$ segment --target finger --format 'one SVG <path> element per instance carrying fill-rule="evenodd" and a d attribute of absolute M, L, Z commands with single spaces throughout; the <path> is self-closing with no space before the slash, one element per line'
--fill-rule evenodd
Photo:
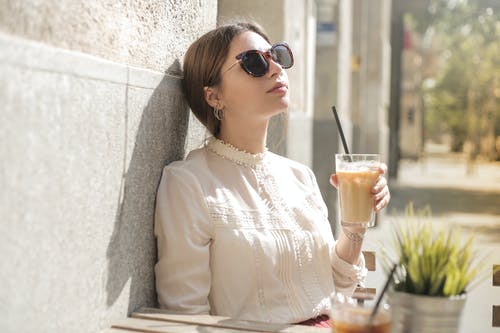
<path fill-rule="evenodd" d="M 387 206 L 390 201 L 391 196 L 389 191 L 387 193 L 380 201 L 376 203 L 375 207 L 375 211 L 378 212 Z"/>
<path fill-rule="evenodd" d="M 336 188 L 338 188 L 338 178 L 336 174 L 332 174 L 330 177 L 330 184 Z"/>
<path fill-rule="evenodd" d="M 376 183 L 373 187 L 371 191 L 373 192 L 371 193 L 379 193 L 383 188 L 387 186 L 387 180 L 385 177 L 381 176 L 380 176 L 377 181 Z"/>
<path fill-rule="evenodd" d="M 374 198 L 376 202 L 378 202 L 383 198 L 389 193 L 388 187 L 383 187 L 382 190 L 377 193 L 374 194 L 373 197 Z"/>
<path fill-rule="evenodd" d="M 387 173 L 388 168 L 386 164 L 382 162 L 380 165 L 379 170 L 380 173 L 383 174 Z"/>

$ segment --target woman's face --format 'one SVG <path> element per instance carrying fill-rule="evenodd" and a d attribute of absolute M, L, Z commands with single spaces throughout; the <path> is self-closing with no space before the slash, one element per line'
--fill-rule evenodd
<path fill-rule="evenodd" d="M 229 53 L 222 67 L 221 74 L 222 72 L 221 82 L 219 88 L 219 97 L 222 103 L 222 107 L 224 111 L 224 117 L 230 119 L 249 120 L 261 118 L 265 120 L 286 110 L 289 103 L 288 78 L 286 73 L 279 64 L 270 59 L 269 69 L 267 73 L 260 77 L 254 77 L 249 74 L 238 64 L 232 67 L 231 66 L 237 61 L 235 57 L 242 52 L 252 50 L 268 51 L 271 46 L 262 36 L 251 31 L 247 31 L 235 37 L 231 43 Z"/>

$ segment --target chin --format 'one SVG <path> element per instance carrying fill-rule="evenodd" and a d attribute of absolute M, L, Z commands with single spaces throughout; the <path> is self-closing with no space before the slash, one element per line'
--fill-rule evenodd
<path fill-rule="evenodd" d="M 270 101 L 260 110 L 268 110 L 263 112 L 269 114 L 272 116 L 282 113 L 287 111 L 289 106 L 289 100 L 288 96 L 283 96 L 283 97 L 277 100 Z"/>
<path fill-rule="evenodd" d="M 280 103 L 280 105 L 283 110 L 284 111 L 288 109 L 289 105 L 289 98 L 290 97 L 286 96 L 285 97 L 281 99 L 279 105 Z"/>

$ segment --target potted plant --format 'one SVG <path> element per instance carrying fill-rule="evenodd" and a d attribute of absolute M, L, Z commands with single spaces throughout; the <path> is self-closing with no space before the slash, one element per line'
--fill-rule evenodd
<path fill-rule="evenodd" d="M 382 264 L 386 271 L 396 262 L 397 267 L 393 277 L 393 284 L 388 296 L 393 310 L 393 332 L 415 333 L 420 332 L 430 333 L 434 332 L 445 333 L 450 332 L 457 333 L 459 326 L 461 313 L 465 304 L 467 293 L 482 270 L 473 242 L 473 235 L 469 236 L 466 240 L 462 240 L 460 230 L 450 227 L 434 228 L 429 219 L 431 214 L 429 208 L 419 211 L 416 217 L 411 202 L 405 209 L 405 220 L 401 223 L 393 223 L 394 241 L 394 250 L 391 254 L 384 247 L 382 251 Z"/>

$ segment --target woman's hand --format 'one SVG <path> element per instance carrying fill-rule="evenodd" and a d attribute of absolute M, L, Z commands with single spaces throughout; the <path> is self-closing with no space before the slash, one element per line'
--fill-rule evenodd
<path fill-rule="evenodd" d="M 387 170 L 387 166 L 384 162 L 379 169 L 380 175 L 372 189 L 372 193 L 375 201 L 375 211 L 377 212 L 383 209 L 389 204 L 391 197 L 389 189 L 387 180 L 384 176 Z"/>
<path fill-rule="evenodd" d="M 371 191 L 375 202 L 375 211 L 377 212 L 381 210 L 387 206 L 389 202 L 391 197 L 389 189 L 387 180 L 384 176 L 387 170 L 387 166 L 385 163 L 381 163 L 379 170 L 380 175 L 376 182 Z M 338 188 L 338 179 L 336 174 L 332 174 L 330 178 L 330 183 L 336 188 Z"/>

